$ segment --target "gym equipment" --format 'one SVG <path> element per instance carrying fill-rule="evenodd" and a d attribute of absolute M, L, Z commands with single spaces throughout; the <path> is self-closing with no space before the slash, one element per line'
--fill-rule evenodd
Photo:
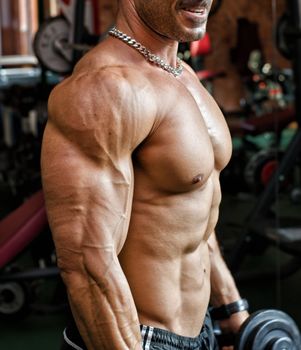
<path fill-rule="evenodd" d="M 292 0 L 287 2 L 287 5 L 290 17 L 290 22 L 294 29 L 294 32 L 299 34 L 293 37 L 293 66 L 295 85 L 295 115 L 298 128 L 293 138 L 287 147 L 276 170 L 262 193 L 258 199 L 244 224 L 240 237 L 232 250 L 228 259 L 229 266 L 234 275 L 237 279 L 264 278 L 275 278 L 275 271 L 255 271 L 242 274 L 238 273 L 243 262 L 248 253 L 254 253 L 260 247 L 269 244 L 274 244 L 282 250 L 290 253 L 293 255 L 290 260 L 280 267 L 277 276 L 281 278 L 286 277 L 295 272 L 301 267 L 300 250 L 301 234 L 301 227 L 294 225 L 294 227 L 281 227 L 281 222 L 279 227 L 271 226 L 269 218 L 271 206 L 275 201 L 278 188 L 285 181 L 295 165 L 300 155 L 301 147 L 301 131 L 300 127 L 301 119 L 301 17 L 301 0 Z"/>
<path fill-rule="evenodd" d="M 48 85 L 41 86 L 41 85 L 32 86 L 22 85 L 13 85 L 5 88 L 1 89 L 0 96 L 1 109 L 0 118 L 0 135 L 1 139 L 0 148 L 0 156 L 2 160 L 0 168 L 0 181 L 1 189 L 8 189 L 14 198 L 19 202 L 14 207 L 18 205 L 27 197 L 36 191 L 41 188 L 40 171 L 40 154 L 41 140 L 44 128 L 47 118 L 46 101 L 52 86 Z"/>
<path fill-rule="evenodd" d="M 0 99 L 1 103 L 0 126 L 0 134 L 2 142 L 0 146 L 0 156 L 2 160 L 0 170 L 0 178 L 2 207 L 0 225 L 0 317 L 7 319 L 23 317 L 30 311 L 36 310 L 40 312 L 46 310 L 55 311 L 65 298 L 63 292 L 59 293 L 63 296 L 53 306 L 43 295 L 47 279 L 53 279 L 47 282 L 47 288 L 51 291 L 62 283 L 55 262 L 56 258 L 45 211 L 43 194 L 41 190 L 40 167 L 40 157 L 41 139 L 46 120 L 46 100 L 52 87 L 48 85 L 43 86 L 21 85 L 9 86 L 1 90 Z"/>
<path fill-rule="evenodd" d="M 255 50 L 250 53 L 250 56 L 248 62 L 248 66 L 251 76 L 245 79 L 246 91 L 246 96 L 241 103 L 245 111 L 253 112 L 256 116 L 260 116 L 270 112 L 276 109 L 284 109 L 292 104 L 294 97 L 294 93 L 293 74 L 291 69 L 280 69 L 272 66 L 272 64 L 263 60 L 261 51 Z"/>
<path fill-rule="evenodd" d="M 28 292 L 25 286 L 18 282 L 7 282 L 5 283 L 0 283 L 0 316 L 5 316 L 10 317 L 14 314 L 14 317 L 20 317 L 26 314 L 28 310 L 29 301 L 28 298 Z"/>
<path fill-rule="evenodd" d="M 1 221 L 0 222 L 0 230 L 1 234 L 0 241 L 0 268 L 6 265 L 15 256 L 23 250 L 27 244 L 29 242 L 47 225 L 47 221 L 45 209 L 43 203 L 43 196 L 41 190 L 38 193 L 34 194 L 31 198 Z"/>
<path fill-rule="evenodd" d="M 264 310 L 258 311 L 251 315 L 248 319 L 242 326 L 238 335 L 236 338 L 235 346 L 235 350 L 297 350 L 301 348 L 301 339 L 298 327 L 290 316 L 279 310 L 275 310 Z"/>
<path fill-rule="evenodd" d="M 49 308 L 49 302 L 40 303 L 45 279 L 53 277 L 51 284 L 58 284 L 60 280 L 55 264 L 54 248 L 45 212 L 43 195 L 41 190 L 40 167 L 40 156 L 41 140 L 47 116 L 46 102 L 52 88 L 50 84 L 30 84 L 19 77 L 18 85 L 9 83 L 2 88 L 0 92 L 0 149 L 0 182 L 2 207 L 0 225 L 0 318 L 14 318 L 24 316 L 33 309 Z"/>
<path fill-rule="evenodd" d="M 240 116 L 229 116 L 226 118 L 232 137 L 234 147 L 232 156 L 230 162 L 221 174 L 221 184 L 223 192 L 234 194 L 241 193 L 256 194 L 260 193 L 265 189 L 279 165 L 288 144 L 291 140 L 295 131 L 286 127 L 295 120 L 295 112 L 293 107 L 277 110 L 260 116 L 252 115 L 242 119 Z M 295 182 L 298 187 L 298 177 L 290 177 L 289 181 L 285 181 L 285 186 L 281 185 L 281 189 L 286 189 Z M 275 120 L 278 126 L 275 129 Z M 296 166 L 296 175 L 298 167 Z"/>
<path fill-rule="evenodd" d="M 265 310 L 260 310 L 250 315 L 250 317 L 245 321 L 236 335 L 230 334 L 223 335 L 218 328 L 215 331 L 218 341 L 220 347 L 234 345 L 234 350 L 297 350 L 301 349 L 301 336 L 298 328 L 294 320 L 289 315 L 282 311 L 274 309 L 269 309 Z"/>
<path fill-rule="evenodd" d="M 57 17 L 54 17 L 47 20 L 39 27 L 34 39 L 34 51 L 40 63 L 47 69 L 60 74 L 66 74 L 70 72 L 72 68 L 73 48 L 68 44 L 70 28 L 66 19 L 62 15 Z"/>
<path fill-rule="evenodd" d="M 88 29 L 89 25 L 86 20 L 86 2 L 83 0 L 75 0 L 67 1 L 61 0 L 60 5 L 62 14 L 58 16 L 50 18 L 44 21 L 39 28 L 34 38 L 33 47 L 36 55 L 42 67 L 53 72 L 64 75 L 69 74 L 80 57 L 98 43 L 106 35 L 98 35 L 90 33 Z"/>
<path fill-rule="evenodd" d="M 36 288 L 40 286 L 41 281 L 46 279 L 53 278 L 58 281 L 59 288 L 63 288 L 60 284 L 59 272 L 56 266 L 56 260 L 53 245 L 45 211 L 43 194 L 41 190 L 34 194 L 20 206 L 0 221 L 0 318 L 17 318 L 25 315 L 31 310 L 39 310 L 39 311 L 55 309 L 67 305 L 65 304 L 64 289 L 61 290 L 60 302 L 51 307 L 35 303 L 33 298 L 37 298 Z M 34 265 L 27 268 L 18 266 L 18 260 L 24 251 L 30 251 Z"/>

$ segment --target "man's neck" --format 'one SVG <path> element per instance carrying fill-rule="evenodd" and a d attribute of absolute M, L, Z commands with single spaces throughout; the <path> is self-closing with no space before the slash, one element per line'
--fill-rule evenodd
<path fill-rule="evenodd" d="M 128 8 L 125 10 L 120 8 L 119 14 L 116 21 L 116 28 L 137 41 L 147 48 L 150 52 L 158 56 L 172 66 L 176 67 L 177 63 L 178 42 L 174 40 L 168 38 L 156 32 L 145 23 L 138 15 L 134 9 Z"/>

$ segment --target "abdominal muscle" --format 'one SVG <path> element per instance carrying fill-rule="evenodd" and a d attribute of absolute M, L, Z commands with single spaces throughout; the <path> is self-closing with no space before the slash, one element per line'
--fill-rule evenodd
<path fill-rule="evenodd" d="M 215 201 L 214 186 L 208 184 L 207 189 L 185 193 L 177 195 L 156 197 L 151 201 L 145 201 L 136 193 L 134 197 L 131 221 L 127 239 L 119 257 L 121 265 L 129 283 L 138 313 L 140 323 L 146 325 L 164 329 L 183 336 L 194 337 L 200 333 L 210 297 L 210 265 L 207 241 L 209 234 L 208 230 L 215 226 L 217 214 L 217 205 L 212 206 Z"/>
<path fill-rule="evenodd" d="M 200 332 L 208 303 L 210 291 L 209 275 L 208 252 L 204 254 L 204 261 L 201 265 L 198 252 L 172 260 L 164 260 L 159 258 L 146 255 L 136 250 L 131 257 L 127 257 L 126 260 L 121 262 L 130 286 L 138 314 L 140 323 L 146 325 L 169 330 L 177 334 L 190 337 L 196 337 Z"/>

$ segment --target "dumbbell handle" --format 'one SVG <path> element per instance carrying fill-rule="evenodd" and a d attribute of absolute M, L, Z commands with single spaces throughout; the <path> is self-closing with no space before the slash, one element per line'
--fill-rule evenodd
<path fill-rule="evenodd" d="M 216 335 L 216 338 L 220 349 L 221 349 L 225 346 L 234 346 L 235 342 L 235 334 L 231 333 L 226 333 L 228 334 L 224 334 Z"/>

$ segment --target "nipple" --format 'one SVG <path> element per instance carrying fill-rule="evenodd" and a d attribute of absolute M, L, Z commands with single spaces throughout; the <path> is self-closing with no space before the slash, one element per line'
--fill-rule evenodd
<path fill-rule="evenodd" d="M 192 183 L 192 184 L 196 184 L 200 182 L 203 178 L 203 175 L 201 174 L 199 174 L 193 178 Z"/>

